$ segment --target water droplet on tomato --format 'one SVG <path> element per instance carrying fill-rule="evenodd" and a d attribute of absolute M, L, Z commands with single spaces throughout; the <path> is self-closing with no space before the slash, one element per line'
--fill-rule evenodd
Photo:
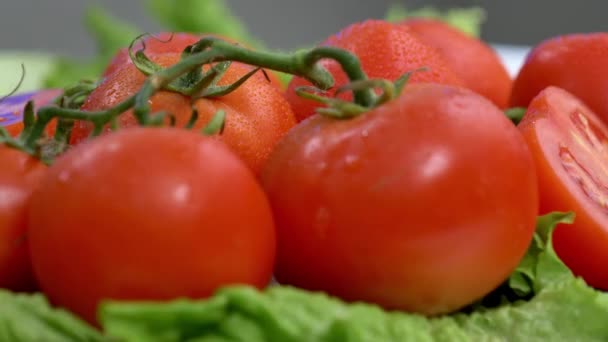
<path fill-rule="evenodd" d="M 67 171 L 62 171 L 58 176 L 58 180 L 61 182 L 68 182 L 70 178 L 70 173 Z"/>
<path fill-rule="evenodd" d="M 364 129 L 361 133 L 361 137 L 363 138 L 367 138 L 369 135 L 369 131 L 366 129 Z"/>
<path fill-rule="evenodd" d="M 177 202 L 181 203 L 185 203 L 189 202 L 190 198 L 191 189 L 189 185 L 187 184 L 178 184 L 173 191 L 173 199 Z"/>
<path fill-rule="evenodd" d="M 313 230 L 317 235 L 320 239 L 324 239 L 327 234 L 327 228 L 329 227 L 330 219 L 330 213 L 328 208 L 324 207 L 319 207 L 316 212 L 313 224 Z"/>
<path fill-rule="evenodd" d="M 357 168 L 360 164 L 360 160 L 359 156 L 352 154 L 348 154 L 350 155 L 345 156 L 344 160 L 344 164 L 347 170 L 353 170 Z"/>

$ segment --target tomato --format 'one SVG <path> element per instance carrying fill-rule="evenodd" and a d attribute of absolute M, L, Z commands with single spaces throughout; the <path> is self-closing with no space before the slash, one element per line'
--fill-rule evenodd
<path fill-rule="evenodd" d="M 437 84 L 409 85 L 401 96 L 354 119 L 338 120 L 316 115 L 304 121 L 289 132 L 272 153 L 262 175 L 262 182 L 272 206 L 277 228 L 277 264 L 275 274 L 277 281 L 307 289 L 325 291 L 346 300 L 374 302 L 386 308 L 437 314 L 460 308 L 485 295 L 506 279 L 518 264 L 531 242 L 538 210 L 538 192 L 533 160 L 524 140 L 515 127 L 491 101 L 467 89 Z"/>
<path fill-rule="evenodd" d="M 560 258 L 571 268 L 574 273 L 583 277 L 590 285 L 603 289 L 608 289 L 608 274 L 605 270 L 605 266 L 608 261 L 608 126 L 579 99 L 570 93 L 558 87 L 548 87 L 533 99 L 524 117 L 518 126 L 533 153 L 539 177 L 540 204 L 541 212 L 546 213 L 553 211 L 574 211 L 576 215 L 575 221 L 572 225 L 558 226 L 554 234 L 553 244 Z"/>
<path fill-rule="evenodd" d="M 512 79 L 498 54 L 486 43 L 459 30 L 440 20 L 419 18 L 404 21 L 403 25 L 407 26 L 422 42 L 438 49 L 450 68 L 462 79 L 466 87 L 486 97 L 502 109 L 507 108 L 512 85 Z"/>
<path fill-rule="evenodd" d="M 430 70 L 416 73 L 410 78 L 410 83 L 423 82 L 430 82 L 455 85 L 463 85 L 462 81 L 448 66 L 445 61 L 436 50 L 423 43 L 406 28 L 395 24 L 379 20 L 368 20 L 364 22 L 352 24 L 324 41 L 321 45 L 326 46 L 333 46 L 348 50 L 359 58 L 363 69 L 370 78 L 379 78 L 395 80 L 407 72 L 426 66 Z M 286 97 L 292 106 L 298 122 L 314 114 L 315 109 L 323 105 L 314 101 L 302 98 L 293 91 L 298 87 L 312 85 L 306 80 L 299 77 L 294 77 L 288 86 Z M 334 60 L 321 60 L 320 65 L 324 66 L 334 76 L 335 82 L 334 90 L 348 82 L 348 78 L 339 65 Z M 346 99 L 351 99 L 352 95 L 348 92 L 339 97 Z M 329 91 L 330 96 L 335 92 Z"/>
<path fill-rule="evenodd" d="M 608 57 L 608 33 L 599 32 L 584 34 L 571 34 L 555 37 L 542 42 L 532 49 L 514 81 L 510 102 L 512 106 L 520 106 L 527 107 L 533 98 L 548 86 L 554 86 L 562 88 L 580 99 L 605 122 L 608 122 L 608 101 L 606 101 L 605 94 L 608 90 L 608 65 L 606 61 Z"/>
<path fill-rule="evenodd" d="M 226 37 L 210 34 L 200 35 L 182 32 L 162 32 L 152 36 L 148 36 L 143 39 L 143 44 L 145 44 L 145 53 L 148 57 L 161 54 L 170 53 L 181 53 L 188 46 L 194 44 L 203 38 L 208 37 L 215 37 L 237 44 L 243 45 L 243 44 Z M 119 50 L 104 71 L 101 77 L 106 77 L 122 67 L 124 64 L 133 64 L 129 55 L 128 48 L 124 48 Z M 283 85 L 274 71 L 267 71 L 266 74 L 270 83 L 282 89 Z M 133 47 L 134 52 L 144 47 L 141 42 L 138 42 Z"/>
<path fill-rule="evenodd" d="M 263 75 L 259 73 L 250 78 L 235 91 L 222 97 L 208 99 L 204 97 L 193 102 L 199 114 L 199 120 L 196 129 L 203 128 L 220 108 L 226 112 L 225 130 L 218 138 L 229 146 L 257 173 L 277 141 L 296 123 L 294 115 L 288 103 L 278 89 L 268 83 Z M 138 92 L 146 78 L 133 64 L 129 64 L 105 78 L 102 82 L 89 96 L 81 109 L 88 111 L 104 110 L 114 106 Z M 184 126 L 190 118 L 192 110 L 191 99 L 179 93 L 162 91 L 151 97 L 151 108 L 153 112 L 166 111 L 175 114 L 177 125 Z M 235 63 L 231 65 L 218 85 L 226 85 L 234 82 L 248 72 L 250 67 Z M 89 122 L 76 122 L 72 132 L 71 143 L 76 144 L 87 138 L 93 129 Z M 153 60 L 164 66 L 172 65 L 179 60 L 179 54 L 164 54 L 152 56 Z M 137 126 L 131 110 L 120 116 L 120 124 L 123 128 Z"/>
<path fill-rule="evenodd" d="M 0 287 L 16 291 L 29 291 L 35 289 L 36 285 L 31 268 L 26 235 L 26 226 L 27 212 L 32 191 L 38 184 L 46 171 L 45 165 L 27 154 L 12 148 L 1 146 L 0 151 L 0 202 Z"/>
<path fill-rule="evenodd" d="M 272 273 L 275 251 L 275 232 L 271 210 L 262 188 L 246 165 L 221 142 L 198 133 L 175 128 L 135 128 L 106 135 L 74 147 L 57 160 L 32 196 L 29 231 L 33 267 L 42 289 L 52 302 L 71 310 L 94 323 L 96 306 L 104 298 L 140 300 L 161 300 L 182 297 L 199 298 L 209 296 L 220 286 L 231 284 L 247 284 L 261 288 L 269 282 Z"/>
<path fill-rule="evenodd" d="M 0 126 L 2 126 L 8 131 L 11 136 L 15 137 L 19 135 L 23 129 L 23 110 L 28 101 L 32 100 L 36 109 L 40 107 L 50 105 L 55 98 L 61 94 L 61 90 L 55 89 L 50 89 L 48 90 L 36 91 L 17 94 L 9 97 L 0 102 Z M 47 127 L 46 132 L 49 135 L 53 135 L 55 130 L 56 122 L 52 121 Z"/>

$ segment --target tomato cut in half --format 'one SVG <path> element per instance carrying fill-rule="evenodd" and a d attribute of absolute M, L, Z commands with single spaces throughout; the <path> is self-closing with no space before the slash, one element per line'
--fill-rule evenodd
<path fill-rule="evenodd" d="M 554 233 L 554 246 L 559 256 L 577 275 L 581 276 L 592 286 L 603 289 L 608 289 L 608 272 L 604 269 L 608 261 L 608 127 L 580 99 L 563 89 L 556 87 L 548 87 L 533 99 L 526 114 L 518 127 L 524 136 L 534 157 L 539 179 L 540 205 L 541 213 L 553 211 L 573 211 L 576 215 L 574 225 L 559 226 Z"/>

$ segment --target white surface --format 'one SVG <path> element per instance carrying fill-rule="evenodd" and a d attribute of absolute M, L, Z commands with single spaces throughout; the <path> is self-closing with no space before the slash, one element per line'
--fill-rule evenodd
<path fill-rule="evenodd" d="M 511 75 L 514 76 L 516 75 L 525 60 L 526 56 L 530 50 L 530 47 L 524 46 L 511 45 L 499 44 L 492 44 L 494 48 L 501 57 Z"/>

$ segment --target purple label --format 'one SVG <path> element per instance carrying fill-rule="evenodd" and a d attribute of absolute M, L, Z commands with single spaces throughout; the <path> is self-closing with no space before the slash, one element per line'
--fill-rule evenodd
<path fill-rule="evenodd" d="M 4 99 L 0 104 L 0 126 L 9 126 L 22 121 L 23 114 L 23 110 L 28 101 L 37 93 L 35 92 L 30 92 L 9 97 Z"/>
<path fill-rule="evenodd" d="M 11 96 L 6 98 L 0 102 L 0 126 L 10 126 L 14 124 L 22 122 L 23 118 L 23 111 L 28 101 L 33 100 L 36 108 L 47 105 L 57 96 L 61 94 L 60 90 L 51 89 L 48 90 L 28 92 Z"/>

